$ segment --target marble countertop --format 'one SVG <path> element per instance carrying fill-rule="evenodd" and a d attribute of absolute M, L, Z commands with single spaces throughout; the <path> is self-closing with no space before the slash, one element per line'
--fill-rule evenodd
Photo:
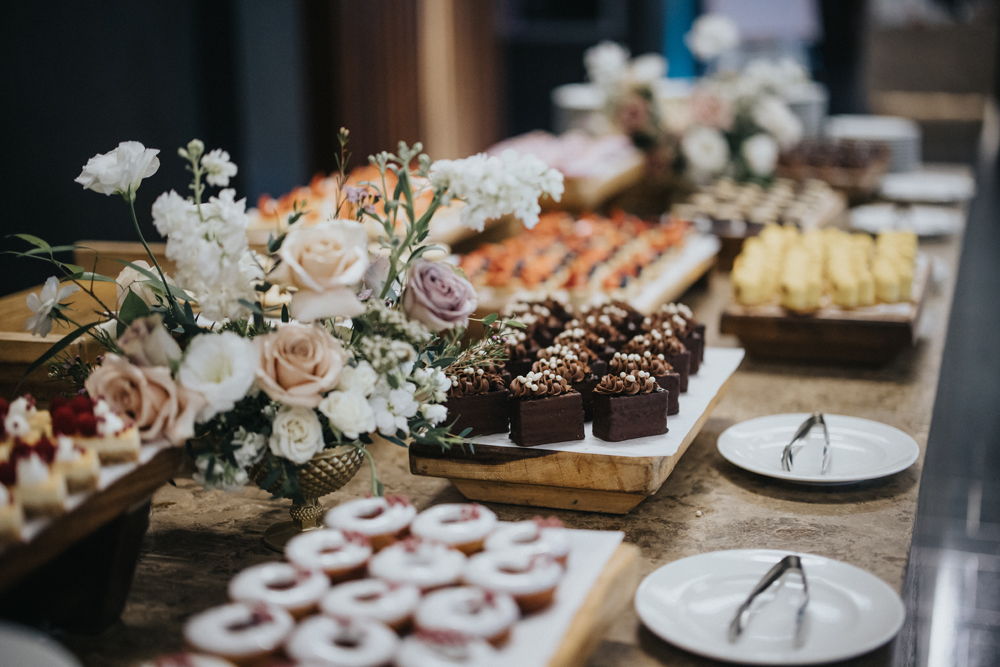
<path fill-rule="evenodd" d="M 746 359 L 733 378 L 729 391 L 662 489 L 626 515 L 604 515 L 499 505 L 490 505 L 504 521 L 525 518 L 541 513 L 556 515 L 572 528 L 624 530 L 627 542 L 640 546 L 642 575 L 678 558 L 719 549 L 766 548 L 806 551 L 838 559 L 866 569 L 900 591 L 910 546 L 923 454 L 927 442 L 947 324 L 960 239 L 920 246 L 935 260 L 937 279 L 921 318 L 919 343 L 886 366 L 874 368 L 793 364 Z M 287 501 L 271 501 L 266 493 L 252 488 L 230 494 L 204 491 L 190 480 L 178 480 L 176 486 L 165 486 L 154 495 L 151 523 L 122 622 L 95 637 L 63 635 L 58 638 L 90 665 L 126 667 L 157 654 L 180 649 L 182 623 L 192 613 L 225 601 L 227 580 L 248 565 L 277 558 L 261 544 L 261 535 L 270 524 L 287 519 Z M 921 459 L 913 467 L 882 482 L 830 489 L 797 487 L 752 475 L 724 461 L 715 448 L 717 435 L 736 422 L 768 414 L 817 410 L 884 421 L 911 434 L 921 446 Z M 592 667 L 709 664 L 704 660 L 668 646 L 644 629 L 630 606 L 619 617 L 588 663 Z M 419 509 L 441 502 L 462 502 L 462 497 L 444 480 L 411 476 L 405 449 L 383 443 L 373 448 L 386 489 L 410 496 Z M 738 340 L 718 334 L 718 319 L 730 296 L 728 274 L 712 273 L 707 287 L 698 286 L 684 299 L 708 326 L 708 345 L 735 346 Z M 343 490 L 326 498 L 327 505 L 366 494 L 370 483 L 366 466 Z M 885 648 L 849 664 L 886 664 L 889 651 Z"/>

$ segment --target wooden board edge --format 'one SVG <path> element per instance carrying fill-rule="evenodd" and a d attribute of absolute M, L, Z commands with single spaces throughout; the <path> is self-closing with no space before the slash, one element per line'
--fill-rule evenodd
<path fill-rule="evenodd" d="M 548 667 L 577 667 L 584 664 L 615 619 L 618 613 L 630 603 L 639 584 L 640 574 L 637 565 L 640 549 L 634 545 L 622 543 L 617 547 L 574 617 L 556 652 L 548 662 Z"/>
<path fill-rule="evenodd" d="M 524 484 L 502 481 L 492 481 L 457 479 L 452 478 L 451 482 L 458 491 L 469 500 L 525 506 L 609 514 L 626 514 L 646 498 L 649 494 L 643 492 L 631 493 L 572 487 L 560 487 L 535 484 Z"/>
<path fill-rule="evenodd" d="M 105 489 L 90 496 L 78 507 L 58 517 L 30 542 L 11 546 L 0 555 L 0 591 L 4 590 L 27 574 L 55 558 L 76 542 L 107 523 L 136 503 L 149 497 L 156 490 L 179 472 L 184 456 L 183 449 L 171 447 L 157 453 L 152 459 L 113 483 Z"/>

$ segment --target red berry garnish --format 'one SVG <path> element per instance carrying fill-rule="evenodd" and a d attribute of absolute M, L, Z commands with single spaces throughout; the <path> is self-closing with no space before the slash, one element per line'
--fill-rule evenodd
<path fill-rule="evenodd" d="M 78 428 L 78 420 L 77 415 L 70 406 L 66 404 L 54 410 L 51 414 L 53 433 L 58 434 L 71 435 L 76 433 Z"/>
<path fill-rule="evenodd" d="M 93 414 L 79 414 L 77 417 L 77 426 L 79 434 L 85 437 L 94 437 L 97 433 L 97 421 Z"/>
<path fill-rule="evenodd" d="M 32 447 L 18 438 L 15 443 L 10 452 L 10 461 L 16 464 L 17 461 L 23 458 L 28 458 L 33 451 L 34 451 Z"/>
<path fill-rule="evenodd" d="M 70 402 L 67 398 L 59 396 L 54 398 L 50 402 L 50 411 L 54 413 L 56 411 L 65 406 L 69 406 Z"/>
<path fill-rule="evenodd" d="M 56 450 L 51 441 L 43 435 L 34 446 L 34 450 L 45 463 L 51 465 L 54 460 Z"/>
<path fill-rule="evenodd" d="M 83 396 L 77 396 L 70 400 L 70 405 L 75 413 L 79 414 L 93 414 L 93 410 L 94 402 L 89 397 Z"/>
<path fill-rule="evenodd" d="M 13 461 L 2 461 L 0 464 L 0 483 L 1 483 L 8 487 L 13 487 L 16 483 L 16 468 Z"/>

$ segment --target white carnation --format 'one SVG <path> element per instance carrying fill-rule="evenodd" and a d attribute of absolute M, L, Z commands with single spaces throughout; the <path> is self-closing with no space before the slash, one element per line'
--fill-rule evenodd
<path fill-rule="evenodd" d="M 199 335 L 193 338 L 186 351 L 178 373 L 178 381 L 187 388 L 201 393 L 207 400 L 207 404 L 198 415 L 198 422 L 205 422 L 216 414 L 230 410 L 247 394 L 253 384 L 258 362 L 258 355 L 252 342 L 232 332 L 224 332 Z"/>
<path fill-rule="evenodd" d="M 233 451 L 233 455 L 238 465 L 243 468 L 247 468 L 257 462 L 263 454 L 264 447 L 268 444 L 268 440 L 263 434 L 247 431 L 242 425 L 234 435 L 232 441 L 234 445 L 239 445 L 239 448 Z"/>
<path fill-rule="evenodd" d="M 408 382 L 398 389 L 392 389 L 385 378 L 381 378 L 375 390 L 375 394 L 369 401 L 374 414 L 378 431 L 384 435 L 395 435 L 398 429 L 408 434 L 408 418 L 415 416 L 419 410 L 420 404 L 415 400 L 414 396 L 416 385 Z"/>
<path fill-rule="evenodd" d="M 117 148 L 105 154 L 98 154 L 89 160 L 75 181 L 84 187 L 106 195 L 120 194 L 134 202 L 135 193 L 144 178 L 149 177 L 156 173 L 159 167 L 158 150 L 145 148 L 143 144 L 133 141 L 121 142 Z"/>
<path fill-rule="evenodd" d="M 720 14 L 704 14 L 694 22 L 692 29 L 685 37 L 685 43 L 691 51 L 699 60 L 706 61 L 712 60 L 739 45 L 739 29 L 735 22 L 728 17 Z"/>
<path fill-rule="evenodd" d="M 564 190 L 563 175 L 556 170 L 548 168 L 546 164 L 533 155 L 520 156 L 512 150 L 506 150 L 499 157 L 480 154 L 459 160 L 440 160 L 431 165 L 430 178 L 435 190 L 444 193 L 443 201 L 455 197 L 463 199 L 467 205 L 461 209 L 461 220 L 464 225 L 482 231 L 486 221 L 511 214 L 518 218 L 530 229 L 538 222 L 540 210 L 539 198 L 546 193 L 555 200 L 560 200 Z"/>
<path fill-rule="evenodd" d="M 356 367 L 346 366 L 342 370 L 338 387 L 342 392 L 355 392 L 364 397 L 368 397 L 372 393 L 379 378 L 377 373 L 369 362 L 361 360 Z"/>
<path fill-rule="evenodd" d="M 326 416 L 330 423 L 347 437 L 351 439 L 357 439 L 361 433 L 373 432 L 376 428 L 375 414 L 365 396 L 361 393 L 353 391 L 334 391 L 327 395 L 318 406 L 319 411 Z"/>
<path fill-rule="evenodd" d="M 753 107 L 752 116 L 754 122 L 765 131 L 774 136 L 781 148 L 786 149 L 792 147 L 801 140 L 803 132 L 801 121 L 790 109 L 786 103 L 774 96 L 765 96 Z"/>
<path fill-rule="evenodd" d="M 608 41 L 603 41 L 598 44 L 585 50 L 584 61 L 588 79 L 607 93 L 613 92 L 623 80 L 627 72 L 630 53 L 628 49 L 614 42 Z"/>
<path fill-rule="evenodd" d="M 423 415 L 427 420 L 436 425 L 444 421 L 447 417 L 448 412 L 446 406 L 439 404 L 427 404 L 421 407 L 421 411 Z"/>
<path fill-rule="evenodd" d="M 689 130 L 683 137 L 681 147 L 691 169 L 697 177 L 711 176 L 722 172 L 729 163 L 729 148 L 725 138 L 721 132 L 712 128 L 698 126 Z"/>
<path fill-rule="evenodd" d="M 303 407 L 286 405 L 279 409 L 272 423 L 272 432 L 269 442 L 270 451 L 276 456 L 287 459 L 299 465 L 306 463 L 317 453 L 324 448 L 321 423 L 312 409 Z"/>
<path fill-rule="evenodd" d="M 777 162 L 779 151 L 777 143 L 769 134 L 759 133 L 750 137 L 742 144 L 741 153 L 750 171 L 757 176 L 766 177 L 773 174 Z"/>

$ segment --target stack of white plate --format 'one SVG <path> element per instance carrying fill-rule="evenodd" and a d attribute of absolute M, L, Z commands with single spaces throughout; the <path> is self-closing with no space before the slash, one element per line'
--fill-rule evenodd
<path fill-rule="evenodd" d="M 829 95 L 825 85 L 812 81 L 797 86 L 786 94 L 785 99 L 790 109 L 802 122 L 804 137 L 817 137 L 821 135 L 823 130 L 823 125 L 827 115 Z"/>
<path fill-rule="evenodd" d="M 857 115 L 841 115 L 830 117 L 826 125 L 826 135 L 833 140 L 846 139 L 884 143 L 889 147 L 891 154 L 889 172 L 902 172 L 916 169 L 921 161 L 921 131 L 916 123 L 906 118 L 887 116 Z"/>

